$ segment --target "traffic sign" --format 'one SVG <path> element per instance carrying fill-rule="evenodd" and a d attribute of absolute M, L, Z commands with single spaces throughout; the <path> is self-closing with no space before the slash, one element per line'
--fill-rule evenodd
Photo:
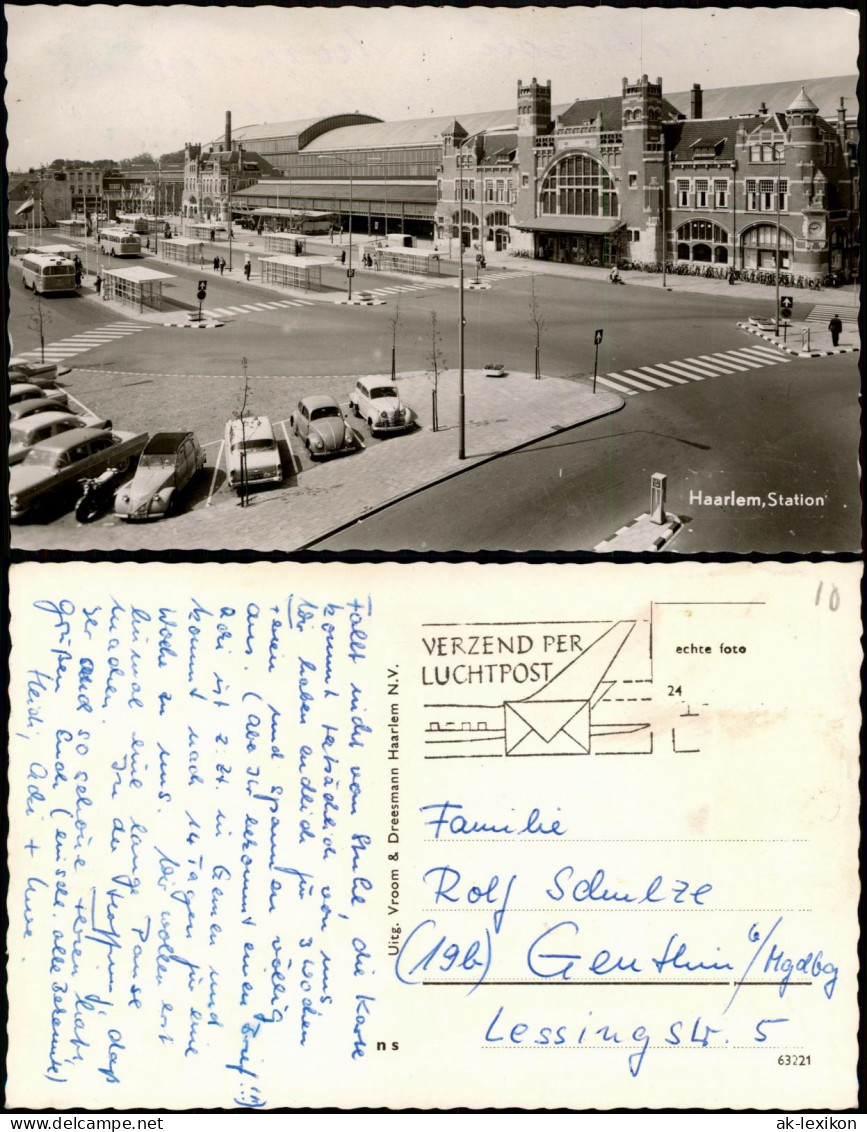
<path fill-rule="evenodd" d="M 206 292 L 207 284 L 207 280 L 198 280 L 198 289 Z"/>
<path fill-rule="evenodd" d="M 603 329 L 596 329 L 594 336 L 594 344 L 598 346 L 602 342 L 603 338 Z"/>
<path fill-rule="evenodd" d="M 351 269 L 347 269 L 346 274 L 348 278 L 353 278 L 355 274 L 355 269 L 353 268 Z"/>
<path fill-rule="evenodd" d="M 206 290 L 201 286 L 197 292 L 197 297 L 199 301 L 204 301 L 206 297 Z"/>
<path fill-rule="evenodd" d="M 788 295 L 782 295 L 780 298 L 780 313 L 782 318 L 790 319 L 791 317 L 793 305 L 793 297 Z"/>

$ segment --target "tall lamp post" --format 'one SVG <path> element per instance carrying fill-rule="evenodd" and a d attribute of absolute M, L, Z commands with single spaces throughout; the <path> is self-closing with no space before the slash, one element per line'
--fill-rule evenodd
<path fill-rule="evenodd" d="M 463 148 L 469 141 L 485 132 L 481 130 L 464 138 L 456 145 L 458 166 L 459 246 L 459 459 L 464 460 L 466 456 L 465 377 L 465 354 L 464 331 L 465 327 L 464 306 L 464 267 L 463 254 L 464 248 L 463 233 L 464 211 L 463 188 Z"/>
<path fill-rule="evenodd" d="M 353 182 L 355 163 L 347 159 L 331 154 L 318 156 L 318 160 L 335 160 L 349 166 L 349 231 L 347 276 L 348 290 L 348 301 L 352 300 L 352 279 L 353 275 L 352 260 L 352 227 L 353 205 Z M 368 159 L 363 164 L 376 163 L 377 159 Z"/>
<path fill-rule="evenodd" d="M 780 172 L 782 163 L 785 159 L 785 153 L 780 157 L 780 150 L 784 143 L 773 143 L 773 149 L 777 170 L 775 189 L 776 197 L 776 222 L 775 285 L 776 297 L 775 322 L 775 337 L 779 337 L 780 323 L 780 273 L 781 231 L 781 209 Z"/>

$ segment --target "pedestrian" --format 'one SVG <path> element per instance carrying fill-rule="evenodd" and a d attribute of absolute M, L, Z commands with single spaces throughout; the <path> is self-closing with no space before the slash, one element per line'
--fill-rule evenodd
<path fill-rule="evenodd" d="M 223 275 L 226 266 L 226 262 L 224 258 L 220 256 L 219 263 L 219 268 L 221 276 Z"/>
<path fill-rule="evenodd" d="M 249 281 L 251 273 L 251 265 L 249 258 L 245 261 L 243 270 L 246 280 Z"/>
<path fill-rule="evenodd" d="M 215 241 L 215 231 L 212 227 L 210 230 L 210 241 L 213 242 Z"/>
<path fill-rule="evenodd" d="M 215 272 L 219 270 L 220 260 L 218 256 L 214 256 L 212 263 L 213 269 Z"/>
<path fill-rule="evenodd" d="M 98 274 L 95 279 L 94 285 L 97 296 L 99 296 L 101 291 L 102 283 L 101 277 Z"/>
<path fill-rule="evenodd" d="M 735 270 L 733 266 L 728 269 L 727 280 L 729 285 L 735 285 Z"/>
<path fill-rule="evenodd" d="M 149 234 L 146 238 L 146 250 L 150 250 L 150 243 Z"/>
<path fill-rule="evenodd" d="M 842 332 L 843 326 L 838 314 L 835 314 L 828 324 L 828 328 L 831 334 L 832 344 L 834 347 L 838 346 L 841 332 Z"/>
<path fill-rule="evenodd" d="M 82 276 L 82 270 L 80 264 L 75 266 L 75 287 L 78 288 L 81 286 Z"/>
<path fill-rule="evenodd" d="M 345 250 L 341 250 L 341 264 L 345 264 L 346 258 L 346 254 Z"/>

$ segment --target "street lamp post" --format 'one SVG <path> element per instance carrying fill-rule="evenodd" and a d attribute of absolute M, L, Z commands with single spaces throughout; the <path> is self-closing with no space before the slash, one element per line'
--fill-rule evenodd
<path fill-rule="evenodd" d="M 329 154 L 330 155 L 319 155 L 318 160 L 336 160 L 349 166 L 349 230 L 347 275 L 348 289 L 348 301 L 352 301 L 352 247 L 353 183 L 355 163 L 348 159 Z M 365 164 L 377 163 L 377 159 L 365 161 Z"/>
<path fill-rule="evenodd" d="M 776 231 L 775 278 L 776 282 L 775 337 L 779 337 L 780 323 L 780 263 L 781 241 L 780 172 L 782 163 L 779 151 L 782 143 L 774 143 L 773 150 L 777 168 L 777 173 L 775 189 L 776 193 Z"/>
<path fill-rule="evenodd" d="M 463 191 L 463 172 L 462 151 L 466 143 L 485 131 L 477 131 L 476 133 L 468 135 L 457 144 L 458 175 L 459 241 L 459 459 L 464 460 L 466 456 L 465 377 L 465 353 L 464 332 L 465 326 L 464 307 L 463 214 L 464 210 Z"/>

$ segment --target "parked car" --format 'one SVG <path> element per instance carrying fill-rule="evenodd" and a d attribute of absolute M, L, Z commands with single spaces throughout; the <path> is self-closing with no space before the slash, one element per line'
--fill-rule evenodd
<path fill-rule="evenodd" d="M 61 389 L 41 388 L 35 384 L 24 382 L 17 382 L 10 385 L 8 400 L 8 404 L 12 406 L 22 401 L 39 398 L 53 402 L 57 405 L 68 406 L 67 394 Z"/>
<path fill-rule="evenodd" d="M 185 488 L 206 461 L 206 455 L 191 431 L 177 431 L 156 433 L 150 438 L 141 455 L 137 469 L 131 481 L 120 488 L 115 498 L 115 513 L 123 519 L 140 519 L 164 517 L 175 507 L 177 493 Z"/>
<path fill-rule="evenodd" d="M 33 414 L 11 424 L 8 458 L 10 466 L 19 463 L 25 458 L 29 449 L 42 441 L 72 430 L 84 428 L 111 429 L 111 420 L 86 419 L 63 410 L 54 410 Z"/>
<path fill-rule="evenodd" d="M 40 396 L 41 397 L 32 397 L 9 406 L 8 414 L 11 422 L 15 422 L 32 415 L 50 411 L 56 411 L 75 415 L 73 410 L 66 406 L 61 405 L 57 402 Z"/>
<path fill-rule="evenodd" d="M 417 414 L 402 402 L 397 387 L 393 383 L 359 379 L 349 397 L 350 406 L 355 415 L 366 419 L 370 434 L 405 431 L 413 427 L 417 419 Z"/>
<path fill-rule="evenodd" d="M 41 363 L 18 357 L 14 357 L 9 360 L 8 367 L 9 378 L 11 382 L 27 382 L 39 386 L 52 385 L 58 378 L 71 372 L 70 368 L 66 366 L 59 366 L 53 363 Z"/>
<path fill-rule="evenodd" d="M 282 465 L 278 446 L 270 419 L 264 416 L 250 416 L 229 420 L 225 427 L 225 448 L 228 482 L 230 487 L 241 490 L 243 480 L 249 485 L 264 483 L 281 483 L 283 478 Z"/>
<path fill-rule="evenodd" d="M 312 458 L 320 457 L 332 453 L 351 451 L 357 447 L 355 434 L 343 416 L 338 402 L 332 397 L 325 395 L 313 395 L 301 399 L 290 417 L 290 423 L 296 436 L 304 442 Z"/>
<path fill-rule="evenodd" d="M 100 473 L 110 466 L 125 470 L 146 444 L 147 434 L 113 433 L 107 430 L 88 428 L 77 428 L 44 440 L 30 448 L 23 460 L 9 470 L 10 513 L 13 519 L 20 518 L 45 499 L 54 497 L 62 491 L 76 487 L 82 478 Z"/>

